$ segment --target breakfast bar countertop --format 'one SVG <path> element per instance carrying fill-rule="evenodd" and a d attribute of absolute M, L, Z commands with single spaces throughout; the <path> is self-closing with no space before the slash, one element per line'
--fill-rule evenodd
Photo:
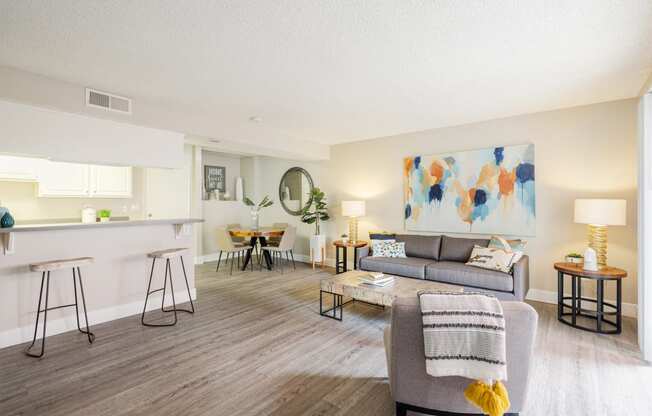
<path fill-rule="evenodd" d="M 0 234 L 39 231 L 51 231 L 73 229 L 102 228 L 121 227 L 156 225 L 166 224 L 179 225 L 204 222 L 202 219 L 190 218 L 178 218 L 174 219 L 155 219 L 133 220 L 116 220 L 105 222 L 88 223 L 76 222 L 65 222 L 61 223 L 56 221 L 31 224 L 19 224 L 9 228 L 0 228 Z"/>

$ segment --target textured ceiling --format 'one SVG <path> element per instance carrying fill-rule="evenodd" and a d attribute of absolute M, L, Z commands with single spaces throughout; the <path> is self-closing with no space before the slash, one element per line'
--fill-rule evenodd
<path fill-rule="evenodd" d="M 177 108 L 212 120 L 212 137 L 238 140 L 238 134 L 290 138 L 331 144 L 636 96 L 652 70 L 652 0 L 607 1 L 601 0 L 458 1 L 252 0 L 225 1 L 173 0 L 106 1 L 76 0 L 46 1 L 0 0 L 0 64 Z M 263 118 L 252 131 L 251 115 Z"/>

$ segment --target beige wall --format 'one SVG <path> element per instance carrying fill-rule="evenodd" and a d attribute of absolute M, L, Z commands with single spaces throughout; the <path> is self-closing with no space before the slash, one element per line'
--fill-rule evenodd
<path fill-rule="evenodd" d="M 509 118 L 334 146 L 331 150 L 331 161 L 323 163 L 323 173 L 326 180 L 333 213 L 339 217 L 339 201 L 349 199 L 363 199 L 367 201 L 367 216 L 360 221 L 360 233 L 366 237 L 369 230 L 403 231 L 402 158 L 409 156 L 527 143 L 535 143 L 536 171 L 537 223 L 536 237 L 530 238 L 527 251 L 531 258 L 531 288 L 556 292 L 556 275 L 551 265 L 569 251 L 583 251 L 586 239 L 586 226 L 573 223 L 573 203 L 575 198 L 592 197 L 626 198 L 628 205 L 627 226 L 609 228 L 609 264 L 627 269 L 631 276 L 624 282 L 624 302 L 636 303 L 637 243 L 636 239 L 637 183 L 637 100 L 631 99 L 607 103 Z M 347 230 L 346 219 L 338 218 L 329 228 L 329 241 Z"/>
<path fill-rule="evenodd" d="M 18 222 L 23 221 L 50 219 L 81 219 L 81 209 L 87 204 L 98 210 L 103 209 L 110 209 L 113 216 L 128 216 L 134 219 L 143 218 L 143 168 L 133 168 L 133 198 L 37 198 L 37 182 L 22 182 L 0 181 L 0 205 L 7 207 Z"/>

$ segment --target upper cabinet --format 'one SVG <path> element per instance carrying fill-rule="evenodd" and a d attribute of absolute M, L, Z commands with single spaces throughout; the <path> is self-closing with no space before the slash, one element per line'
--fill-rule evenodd
<path fill-rule="evenodd" d="M 39 172 L 38 197 L 90 197 L 90 169 L 88 165 L 58 162 L 43 161 L 40 167 Z"/>
<path fill-rule="evenodd" d="M 132 197 L 132 168 L 128 167 L 94 166 L 90 166 L 90 192 L 92 197 L 119 198 L 128 198 Z"/>
<path fill-rule="evenodd" d="M 37 159 L 32 159 L 20 157 L 6 156 L 0 156 L 0 180 L 11 181 L 37 181 L 37 165 L 40 161 Z"/>
<path fill-rule="evenodd" d="M 132 198 L 132 169 L 128 167 L 119 167 L 101 166 L 45 161 L 39 170 L 38 197 L 59 197 Z"/>
<path fill-rule="evenodd" d="M 0 156 L 0 181 L 29 181 L 38 183 L 38 197 L 119 198 L 129 198 L 133 197 L 132 188 L 132 167 L 125 167 L 103 166 L 73 163 L 57 162 L 41 159 L 7 156 Z"/>

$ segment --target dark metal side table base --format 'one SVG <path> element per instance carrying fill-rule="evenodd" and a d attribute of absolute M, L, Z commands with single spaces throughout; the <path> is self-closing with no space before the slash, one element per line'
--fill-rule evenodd
<path fill-rule="evenodd" d="M 572 327 L 595 333 L 606 334 L 620 334 L 622 330 L 622 277 L 614 277 L 606 275 L 598 276 L 599 272 L 587 273 L 576 273 L 572 270 L 562 269 L 554 265 L 558 272 L 558 320 L 563 323 Z M 604 281 L 616 281 L 616 304 L 604 301 Z M 596 299 L 582 296 L 582 280 L 592 280 L 596 282 Z M 564 277 L 568 275 L 571 279 L 571 296 L 564 296 Z M 596 321 L 594 327 L 577 323 L 580 317 Z M 583 303 L 595 304 L 595 309 L 589 309 L 582 307 Z"/>

